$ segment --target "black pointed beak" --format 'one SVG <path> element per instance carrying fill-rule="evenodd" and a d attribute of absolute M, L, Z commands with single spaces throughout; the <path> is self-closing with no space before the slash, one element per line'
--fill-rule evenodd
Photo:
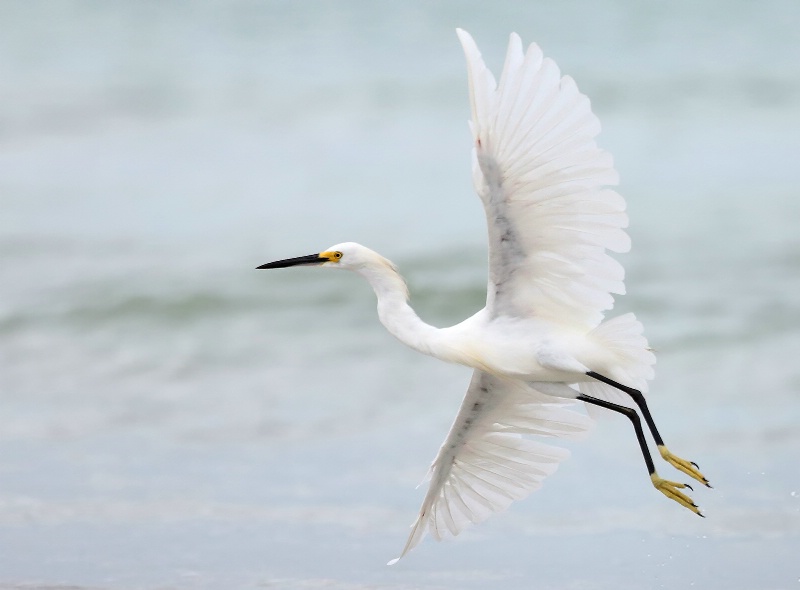
<path fill-rule="evenodd" d="M 319 254 L 310 255 L 275 261 L 256 267 L 258 269 L 266 269 L 283 268 L 302 265 L 314 265 L 321 264 L 329 260 Z"/>

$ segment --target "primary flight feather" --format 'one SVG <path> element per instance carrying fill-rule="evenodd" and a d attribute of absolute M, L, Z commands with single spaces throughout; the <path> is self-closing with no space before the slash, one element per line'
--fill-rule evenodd
<path fill-rule="evenodd" d="M 630 248 L 624 199 L 610 188 L 618 179 L 610 154 L 598 148 L 594 140 L 601 128 L 587 98 L 534 43 L 524 52 L 520 37 L 512 33 L 499 84 L 486 67 L 471 36 L 457 29 L 467 60 L 471 110 L 473 181 L 486 213 L 489 239 L 489 271 L 486 307 L 458 325 L 441 329 L 423 323 L 409 305 L 406 284 L 393 264 L 372 250 L 353 242 L 338 244 L 320 253 L 268 263 L 257 268 L 277 268 L 305 265 L 351 270 L 363 276 L 376 292 L 380 322 L 399 340 L 422 353 L 474 368 L 473 376 L 457 416 L 430 469 L 430 485 L 401 557 L 416 546 L 427 532 L 437 539 L 456 534 L 534 491 L 569 452 L 530 437 L 573 438 L 585 435 L 593 421 L 584 413 L 574 411 L 582 402 L 616 411 L 631 419 L 653 485 L 668 497 L 701 516 L 696 504 L 681 490 L 690 486 L 661 478 L 656 471 L 638 414 L 642 415 L 662 457 L 675 468 L 709 486 L 695 464 L 674 455 L 665 446 L 644 399 L 655 358 L 642 334 L 642 324 L 631 313 L 604 321 L 604 312 L 613 306 L 613 294 L 624 294 L 624 269 L 607 252 L 625 252 Z"/>

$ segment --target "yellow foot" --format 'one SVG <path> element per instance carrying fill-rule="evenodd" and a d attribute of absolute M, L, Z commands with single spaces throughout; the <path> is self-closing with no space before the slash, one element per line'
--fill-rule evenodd
<path fill-rule="evenodd" d="M 690 485 L 669 481 L 661 478 L 654 472 L 651 477 L 654 487 L 668 497 L 702 517 L 705 517 L 699 510 L 698 506 L 685 494 L 677 490 L 687 488 L 692 490 Z"/>
<path fill-rule="evenodd" d="M 700 472 L 696 463 L 687 461 L 673 454 L 664 446 L 660 445 L 658 449 L 663 458 L 674 467 L 710 488 L 712 487 L 709 482 L 701 472 Z"/>

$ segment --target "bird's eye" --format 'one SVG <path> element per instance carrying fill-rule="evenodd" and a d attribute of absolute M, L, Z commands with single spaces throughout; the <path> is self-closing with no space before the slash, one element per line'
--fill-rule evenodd
<path fill-rule="evenodd" d="M 341 259 L 343 255 L 342 252 L 338 251 L 336 251 L 333 253 L 333 257 L 336 261 L 337 260 Z"/>

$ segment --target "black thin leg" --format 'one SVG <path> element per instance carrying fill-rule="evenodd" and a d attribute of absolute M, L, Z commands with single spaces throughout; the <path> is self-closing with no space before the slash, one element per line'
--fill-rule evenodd
<path fill-rule="evenodd" d="M 582 394 L 579 394 L 577 399 L 591 404 L 618 412 L 628 417 L 633 424 L 648 471 L 651 476 L 655 473 L 655 468 L 645 437 L 641 424 L 641 421 L 636 411 L 631 408 Z"/>
<path fill-rule="evenodd" d="M 699 481 L 708 487 L 712 487 L 706 478 L 700 472 L 697 464 L 680 458 L 673 455 L 667 451 L 665 444 L 657 429 L 644 397 L 640 391 L 621 384 L 593 371 L 588 371 L 586 375 L 620 390 L 630 395 L 640 410 L 645 420 L 659 450 L 664 459 L 675 467 Z"/>
<path fill-rule="evenodd" d="M 643 395 L 639 390 L 631 388 L 616 382 L 600 374 L 590 370 L 586 375 L 598 380 L 622 391 L 630 395 L 642 413 L 655 442 L 659 446 L 664 446 L 664 442 L 658 431 Z"/>
<path fill-rule="evenodd" d="M 655 487 L 669 498 L 677 502 L 702 517 L 704 517 L 693 500 L 678 490 L 684 488 L 693 489 L 687 484 L 681 484 L 665 480 L 657 476 L 653 462 L 646 441 L 639 416 L 635 409 L 580 394 L 577 399 L 624 414 L 632 421 L 649 473 Z M 656 442 L 663 457 L 675 467 L 693 477 L 707 486 L 711 487 L 708 482 L 693 463 L 694 469 L 684 460 L 676 457 L 667 451 L 652 419 L 643 396 L 640 391 L 622 385 L 608 378 L 590 370 L 587 375 L 623 391 L 631 396 L 641 411 Z"/>

